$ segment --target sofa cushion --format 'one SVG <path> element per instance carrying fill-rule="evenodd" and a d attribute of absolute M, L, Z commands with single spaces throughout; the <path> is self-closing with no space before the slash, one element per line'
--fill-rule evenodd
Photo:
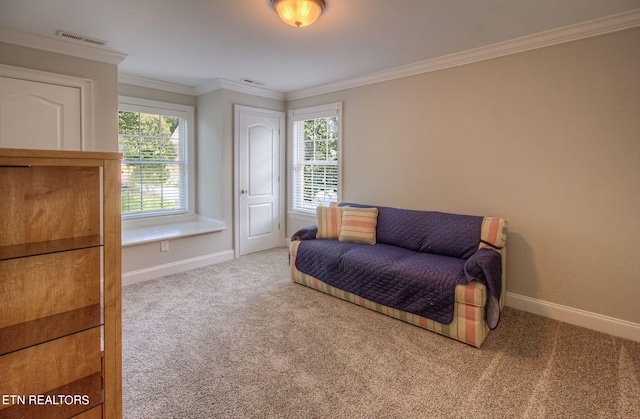
<path fill-rule="evenodd" d="M 378 219 L 376 237 L 377 242 L 401 247 L 420 252 L 467 259 L 477 250 L 480 242 L 483 217 L 453 214 L 431 211 L 422 211 L 402 209 L 387 207 L 376 207 L 378 211 Z M 359 207 L 373 207 L 369 206 L 351 203 L 341 203 L 340 206 Z"/>
<path fill-rule="evenodd" d="M 332 286 L 385 306 L 419 315 L 444 324 L 450 323 L 453 318 L 453 308 L 456 284 L 466 282 L 463 259 L 412 251 L 405 248 L 378 243 L 374 247 L 358 243 L 340 242 L 333 240 L 304 240 L 299 243 L 295 265 L 299 271 L 316 278 Z"/>
<path fill-rule="evenodd" d="M 344 211 L 342 217 L 342 225 L 339 236 L 339 241 L 344 242 L 352 242 L 370 244 L 376 244 L 376 229 L 378 213 L 378 208 L 362 208 L 342 207 Z"/>
<path fill-rule="evenodd" d="M 331 207 L 321 206 L 316 207 L 317 223 L 317 230 L 316 239 L 338 239 L 341 230 L 342 222 L 342 218 L 344 207 L 330 206 Z"/>

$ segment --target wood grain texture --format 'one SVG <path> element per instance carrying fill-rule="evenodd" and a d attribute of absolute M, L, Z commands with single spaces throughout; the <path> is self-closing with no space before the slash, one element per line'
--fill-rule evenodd
<path fill-rule="evenodd" d="M 120 169 L 121 165 L 119 160 L 104 160 L 104 235 L 105 239 L 104 248 L 104 314 L 105 318 L 104 333 L 105 344 L 104 351 L 105 399 L 104 409 L 106 417 L 122 418 L 122 307 L 122 291 L 121 272 L 122 268 L 121 251 L 121 190 Z"/>
<path fill-rule="evenodd" d="M 62 419 L 71 417 L 102 418 L 102 377 L 100 373 L 96 373 L 43 394 L 26 395 L 24 403 L 17 403 L 0 411 L 0 419 L 44 418 L 49 419 Z"/>
<path fill-rule="evenodd" d="M 75 419 L 99 419 L 103 418 L 103 405 L 97 407 L 95 407 L 78 415 L 73 418 Z"/>
<path fill-rule="evenodd" d="M 95 248 L 85 249 L 0 261 L 0 328 L 4 328 L 100 303 L 100 248 Z"/>
<path fill-rule="evenodd" d="M 11 158 L 11 162 L 22 158 L 27 159 L 31 162 L 43 160 L 49 160 L 53 161 L 53 165 L 60 165 L 60 162 L 73 161 L 73 165 L 91 164 L 96 165 L 102 165 L 102 160 L 107 159 L 122 160 L 122 153 L 106 152 L 76 151 L 70 150 L 48 150 L 28 149 L 0 148 L 0 159 L 6 157 Z"/>
<path fill-rule="evenodd" d="M 99 376 L 100 405 L 93 408 L 57 414 L 91 419 L 103 417 L 118 418 L 122 417 L 121 328 L 121 246 L 120 153 L 6 149 L 0 149 L 0 302 L 0 394 L 44 394 L 48 391 L 57 391 Z M 0 405 L 0 419 L 10 413 L 6 405 Z M 100 279 L 101 268 L 104 280 L 101 311 Z"/>
<path fill-rule="evenodd" d="M 1 355 L 51 340 L 94 327 L 101 325 L 101 308 L 100 304 L 93 305 L 27 322 L 18 324 L 0 329 L 0 355 Z"/>
<path fill-rule="evenodd" d="M 98 167 L 41 167 L 33 166 L 29 168 L 0 167 L 0 211 L 3 215 L 0 219 L 0 246 L 7 246 L 75 237 L 100 235 L 100 172 Z"/>
<path fill-rule="evenodd" d="M 88 330 L 4 355 L 0 359 L 0 394 L 29 395 L 36 395 L 45 393 L 94 374 L 101 372 L 100 327 Z M 8 406 L 0 404 L 0 410 Z"/>
<path fill-rule="evenodd" d="M 97 247 L 102 245 L 102 237 L 97 234 L 92 236 L 88 236 L 76 237 L 40 242 L 18 244 L 7 246 L 0 246 L 0 260 L 3 260 L 59 252 L 71 249 L 80 249 L 92 247 Z"/>

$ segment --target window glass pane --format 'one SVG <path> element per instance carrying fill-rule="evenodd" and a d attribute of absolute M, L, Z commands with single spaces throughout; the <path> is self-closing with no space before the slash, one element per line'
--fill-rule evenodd
<path fill-rule="evenodd" d="M 310 161 L 313 160 L 314 156 L 315 142 L 312 140 L 308 140 L 304 142 L 304 160 Z"/>
<path fill-rule="evenodd" d="M 187 212 L 187 155 L 186 119 L 177 117 L 137 112 L 119 111 L 119 145 L 124 157 L 122 164 L 122 212 L 124 217 L 159 215 L 181 213 Z"/>
<path fill-rule="evenodd" d="M 319 205 L 327 205 L 338 200 L 338 189 L 339 185 L 338 172 L 338 144 L 339 122 L 337 117 L 332 116 L 293 121 L 293 163 L 292 196 L 293 200 L 292 209 L 311 212 Z"/>

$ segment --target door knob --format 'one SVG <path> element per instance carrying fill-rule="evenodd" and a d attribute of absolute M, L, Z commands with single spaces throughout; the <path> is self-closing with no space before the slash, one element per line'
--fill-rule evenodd
<path fill-rule="evenodd" d="M 247 192 L 247 189 L 242 189 L 241 192 L 241 194 L 247 194 L 248 190 Z"/>

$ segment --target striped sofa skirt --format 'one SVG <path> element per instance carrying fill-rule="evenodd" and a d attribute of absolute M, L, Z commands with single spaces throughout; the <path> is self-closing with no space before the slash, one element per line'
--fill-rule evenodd
<path fill-rule="evenodd" d="M 489 332 L 485 317 L 485 308 L 487 301 L 487 289 L 484 284 L 474 281 L 467 285 L 457 285 L 455 291 L 455 299 L 453 321 L 448 324 L 442 324 L 418 315 L 392 308 L 376 303 L 353 294 L 331 286 L 320 280 L 297 270 L 295 266 L 295 262 L 299 241 L 290 242 L 290 258 L 291 280 L 294 282 L 353 303 L 431 331 L 480 348 Z"/>

